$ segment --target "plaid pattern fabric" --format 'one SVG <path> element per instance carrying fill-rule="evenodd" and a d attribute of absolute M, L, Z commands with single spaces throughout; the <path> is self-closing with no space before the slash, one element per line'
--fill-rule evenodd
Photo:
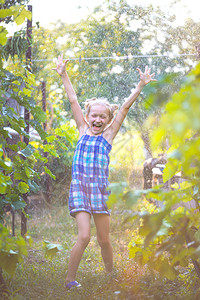
<path fill-rule="evenodd" d="M 112 146 L 104 139 L 103 134 L 99 136 L 91 136 L 85 133 L 78 142 L 74 155 L 72 169 L 72 179 L 70 188 L 69 203 L 69 209 L 72 216 L 79 211 L 85 211 L 90 213 L 103 213 L 110 214 L 107 208 L 106 201 L 109 193 L 110 192 L 106 190 L 109 183 L 108 181 L 109 171 L 108 167 L 109 165 L 109 154 L 111 150 Z"/>

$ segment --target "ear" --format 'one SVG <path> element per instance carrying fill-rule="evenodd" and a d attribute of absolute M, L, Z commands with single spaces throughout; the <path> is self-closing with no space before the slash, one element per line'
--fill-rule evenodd
<path fill-rule="evenodd" d="M 88 114 L 86 114 L 85 117 L 88 122 Z"/>

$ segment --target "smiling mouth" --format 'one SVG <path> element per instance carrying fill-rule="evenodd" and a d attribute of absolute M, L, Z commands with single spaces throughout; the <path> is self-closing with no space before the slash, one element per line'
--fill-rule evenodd
<path fill-rule="evenodd" d="M 93 127 L 95 127 L 99 128 L 103 125 L 99 124 L 95 124 L 94 122 Z"/>

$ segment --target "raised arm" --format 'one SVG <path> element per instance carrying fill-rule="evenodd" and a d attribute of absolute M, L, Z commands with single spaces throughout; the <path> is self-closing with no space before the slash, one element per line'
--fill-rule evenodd
<path fill-rule="evenodd" d="M 139 73 L 140 77 L 140 80 L 136 88 L 135 89 L 128 98 L 122 105 L 113 122 L 110 127 L 110 129 L 113 140 L 120 128 L 130 108 L 137 98 L 141 92 L 144 86 L 148 84 L 148 83 L 152 81 L 156 81 L 156 79 L 152 78 L 156 75 L 154 74 L 156 73 L 150 74 L 151 69 L 146 66 L 145 69 L 144 74 L 138 67 L 137 69 Z"/>
<path fill-rule="evenodd" d="M 65 90 L 68 96 L 69 101 L 71 105 L 72 110 L 75 121 L 79 130 L 80 131 L 82 127 L 84 127 L 86 123 L 85 119 L 84 118 L 82 110 L 78 102 L 76 93 L 75 92 L 72 85 L 66 70 L 66 65 L 69 60 L 68 59 L 64 61 L 63 60 L 63 55 L 61 55 L 60 57 L 59 55 L 56 65 L 58 66 L 52 70 L 56 70 L 61 77 L 64 85 Z"/>

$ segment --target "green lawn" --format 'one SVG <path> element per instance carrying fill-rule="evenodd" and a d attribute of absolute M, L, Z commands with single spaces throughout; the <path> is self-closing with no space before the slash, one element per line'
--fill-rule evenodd
<path fill-rule="evenodd" d="M 96 240 L 95 227 L 92 219 L 92 234 L 91 241 L 83 256 L 77 275 L 77 279 L 83 286 L 77 290 L 67 291 L 64 286 L 65 276 L 70 250 L 76 239 L 76 227 L 74 219 L 70 217 L 66 207 L 57 207 L 50 210 L 41 210 L 38 212 L 33 212 L 28 222 L 29 234 L 33 238 L 33 243 L 29 248 L 28 255 L 23 265 L 18 265 L 16 272 L 13 278 L 9 278 L 6 274 L 4 276 L 9 289 L 12 294 L 11 299 L 82 299 L 170 299 L 194 299 L 194 290 L 190 281 L 192 279 L 185 276 L 183 280 L 170 281 L 166 279 L 159 278 L 159 274 L 153 273 L 146 268 L 139 267 L 133 260 L 129 259 L 128 244 L 135 233 L 137 229 L 137 223 L 132 223 L 123 222 L 128 215 L 119 210 L 112 213 L 111 230 L 111 235 L 114 252 L 114 262 L 115 270 L 113 276 L 109 276 L 104 270 L 99 247 Z M 48 258 L 45 254 L 43 243 L 44 240 L 54 243 L 62 244 L 63 248 L 53 259 Z M 18 230 L 20 226 L 18 222 L 16 226 Z"/>

